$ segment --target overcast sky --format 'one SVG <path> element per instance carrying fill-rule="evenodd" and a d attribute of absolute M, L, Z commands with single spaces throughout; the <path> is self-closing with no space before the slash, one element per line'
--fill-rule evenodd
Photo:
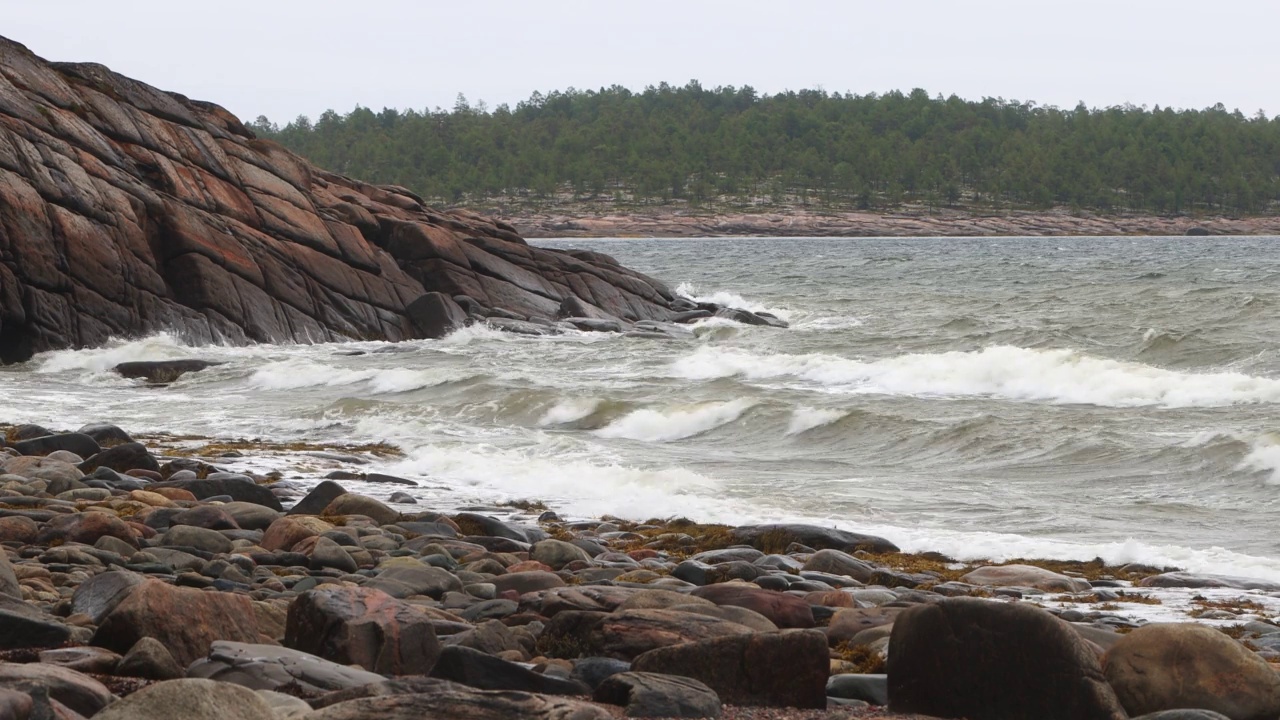
<path fill-rule="evenodd" d="M 1203 108 L 1219 102 L 1247 113 L 1280 114 L 1280 3 L 1275 0 L 1084 0 L 858 1 L 480 0 L 441 2 L 402 0 L 274 0 L 198 2 L 187 0 L 0 0 L 0 33 L 53 61 L 94 61 L 167 90 L 219 103 L 248 121 L 261 114 L 283 124 L 302 113 L 314 117 L 326 109 L 452 107 L 459 92 L 472 101 L 515 104 L 535 91 L 622 85 L 638 90 L 656 83 L 751 86 L 762 92 L 820 87 L 829 91 L 861 94 L 916 88 L 971 99 L 1001 97 L 1071 107 L 1081 100 L 1092 107 L 1124 104 Z"/>

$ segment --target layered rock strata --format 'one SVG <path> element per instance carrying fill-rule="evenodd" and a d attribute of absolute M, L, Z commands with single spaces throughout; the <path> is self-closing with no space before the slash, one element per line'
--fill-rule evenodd
<path fill-rule="evenodd" d="M 174 331 L 194 342 L 305 342 L 356 339 L 400 340 L 448 331 L 461 322 L 496 314 L 505 319 L 553 319 L 575 315 L 623 322 L 670 319 L 673 296 L 667 288 L 599 253 L 539 249 L 526 244 L 510 225 L 463 211 L 436 211 L 404 187 L 372 185 L 319 169 L 275 143 L 258 138 L 226 109 L 148 86 L 93 63 L 48 63 L 17 43 L 0 37 L 0 361 L 20 361 L 39 351 L 97 345 L 111 337 Z M 467 311 L 442 325 L 429 317 L 414 320 L 411 305 L 434 291 L 455 307 L 457 296 Z"/>

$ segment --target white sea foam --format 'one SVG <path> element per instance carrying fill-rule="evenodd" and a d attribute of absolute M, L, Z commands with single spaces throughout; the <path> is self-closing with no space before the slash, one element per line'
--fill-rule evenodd
<path fill-rule="evenodd" d="M 752 399 L 738 399 L 726 402 L 715 402 L 683 407 L 659 409 L 644 408 L 632 412 L 595 432 L 600 437 L 629 439 L 650 442 L 668 442 L 691 437 L 735 421 L 756 403 Z"/>
<path fill-rule="evenodd" d="M 825 316 L 806 319 L 792 325 L 792 329 L 802 331 L 833 331 L 844 330 L 862 326 L 866 322 L 861 318 L 850 316 Z"/>
<path fill-rule="evenodd" d="M 767 312 L 785 320 L 790 320 L 792 313 L 787 309 L 767 306 L 761 303 L 751 301 L 736 293 L 729 291 L 716 291 L 708 293 L 703 293 L 693 284 L 689 282 L 682 282 L 676 287 L 675 294 L 700 302 L 709 302 L 728 307 L 744 309 L 753 312 Z"/>
<path fill-rule="evenodd" d="M 712 515 L 720 505 L 717 481 L 692 471 L 673 467 L 644 468 L 625 465 L 590 449 L 561 447 L 551 454 L 546 446 L 520 449 L 506 449 L 471 442 L 457 445 L 433 445 L 412 450 L 404 461 L 387 466 L 388 473 L 410 477 L 424 475 L 449 485 L 448 497 L 455 500 L 470 497 L 487 500 L 544 499 L 565 516 L 596 517 L 607 515 L 636 519 L 681 516 L 700 518 Z"/>
<path fill-rule="evenodd" d="M 1274 433 L 1267 433 L 1255 441 L 1250 451 L 1242 460 L 1241 467 L 1245 469 L 1265 471 L 1271 473 L 1268 482 L 1272 484 L 1280 484 L 1280 434 Z"/>
<path fill-rule="evenodd" d="M 596 398 L 571 398 L 562 400 L 547 410 L 539 420 L 537 425 L 544 426 L 550 426 L 576 422 L 588 417 L 598 409 L 601 401 Z"/>
<path fill-rule="evenodd" d="M 310 387 L 336 387 L 367 382 L 370 390 L 376 394 L 384 394 L 405 392 L 442 383 L 449 379 L 432 372 L 410 369 L 388 368 L 351 369 L 337 367 L 301 358 L 269 363 L 256 369 L 248 379 L 249 386 L 264 390 L 289 390 Z"/>
<path fill-rule="evenodd" d="M 55 351 L 41 354 L 34 358 L 35 371 L 41 373 L 55 373 L 73 371 L 106 372 L 120 363 L 138 361 L 155 361 L 190 357 L 191 347 L 176 336 L 168 333 L 162 333 L 141 339 L 126 341 L 112 341 L 99 348 Z"/>
<path fill-rule="evenodd" d="M 1183 373 L 1140 364 L 1093 357 L 1066 349 L 1040 350 L 997 345 L 979 351 L 912 354 L 872 361 L 862 361 L 826 354 L 759 354 L 737 349 L 706 346 L 675 362 L 672 367 L 674 377 L 696 380 L 736 377 L 752 380 L 794 378 L 832 391 L 917 396 L 989 396 L 1013 400 L 1087 404 L 1116 407 L 1158 406 L 1165 407 L 1209 407 L 1239 404 L 1280 402 L 1280 380 L 1234 372 Z"/>
<path fill-rule="evenodd" d="M 796 435 L 815 428 L 830 424 L 848 415 L 846 411 L 822 408 L 798 407 L 793 412 L 786 434 L 791 435 Z"/>

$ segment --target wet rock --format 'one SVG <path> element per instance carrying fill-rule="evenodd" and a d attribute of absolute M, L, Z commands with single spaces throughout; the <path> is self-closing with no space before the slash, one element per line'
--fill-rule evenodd
<path fill-rule="evenodd" d="M 347 492 L 342 486 L 335 482 L 326 480 L 320 483 L 288 511 L 287 515 L 319 515 L 339 496 Z"/>
<path fill-rule="evenodd" d="M 0 547 L 0 595 L 6 596 L 18 600 L 23 600 L 22 590 L 11 563 L 6 552 Z"/>
<path fill-rule="evenodd" d="M 721 713 L 721 701 L 715 691 L 693 678 L 645 672 L 626 672 L 607 677 L 595 691 L 593 697 L 595 701 L 625 707 L 627 717 L 697 718 L 718 718 Z"/>
<path fill-rule="evenodd" d="M 395 682 L 385 683 L 387 690 L 371 688 L 369 692 L 386 692 L 390 694 L 347 700 L 326 706 L 309 715 L 306 720 L 453 720 L 463 718 L 467 720 L 508 720 L 513 717 L 528 720 L 612 720 L 613 716 L 608 711 L 586 702 L 559 697 L 511 691 L 485 691 L 442 680 L 435 680 L 433 685 L 416 682 L 401 690 Z"/>
<path fill-rule="evenodd" d="M 826 696 L 844 699 L 861 700 L 874 705 L 885 706 L 889 704 L 887 675 L 881 674 L 838 674 L 830 677 L 827 682 L 826 689 Z"/>
<path fill-rule="evenodd" d="M 395 598 L 405 598 L 415 595 L 425 595 L 438 599 L 443 596 L 445 592 L 462 590 L 462 583 L 454 574 L 442 569 L 422 564 L 413 559 L 386 567 L 374 578 L 365 584 L 366 587 L 380 590 Z"/>
<path fill-rule="evenodd" d="M 378 673 L 392 675 L 412 675 L 429 673 L 440 655 L 440 648 L 429 617 L 414 606 L 401 602 L 378 590 L 369 588 L 326 586 L 300 594 L 289 608 L 284 641 L 286 646 L 343 664 L 356 664 Z"/>
<path fill-rule="evenodd" d="M 394 524 L 400 517 L 400 512 L 373 498 L 352 493 L 345 493 L 333 499 L 330 503 L 320 514 L 326 516 L 361 515 L 371 518 L 380 525 Z"/>
<path fill-rule="evenodd" d="M 571 678 L 582 682 L 594 691 L 605 679 L 616 674 L 629 671 L 631 666 L 629 662 L 614 658 L 596 657 L 584 657 L 574 661 Z"/>
<path fill-rule="evenodd" d="M 38 689 L 44 690 L 50 698 L 87 717 L 92 716 L 113 701 L 113 695 L 103 684 L 84 674 L 59 666 L 40 663 L 21 664 L 17 663 L 0 663 L 0 688 L 23 691 L 29 694 Z"/>
<path fill-rule="evenodd" d="M 84 458 L 97 454 L 101 449 L 96 441 L 92 437 L 79 433 L 60 433 L 14 442 L 10 446 L 22 455 L 33 456 L 46 456 L 57 451 L 67 451 Z"/>
<path fill-rule="evenodd" d="M 956 598 L 912 608 L 897 617 L 889 644 L 888 665 L 890 710 L 897 712 L 983 720 L 989 718 L 1041 718 L 1045 720 L 1089 718 L 1123 720 L 1126 714 L 1104 677 L 1095 655 L 1066 623 L 1035 607 L 964 598 Z"/>
<path fill-rule="evenodd" d="M 534 544 L 530 551 L 530 558 L 534 560 L 545 564 L 553 569 L 558 570 L 572 562 L 576 561 L 591 562 L 591 556 L 584 550 L 570 543 L 553 539 L 547 539 Z"/>
<path fill-rule="evenodd" d="M 231 552 L 233 546 L 232 541 L 224 535 L 217 531 L 189 525 L 177 525 L 169 529 L 162 538 L 162 545 L 178 548 L 194 548 L 201 551 L 214 554 Z"/>
<path fill-rule="evenodd" d="M 640 655 L 633 661 L 633 670 L 640 672 L 660 672 L 696 678 L 714 690 L 728 704 L 818 708 L 827 707 L 825 690 L 829 669 L 828 649 L 825 636 L 816 631 L 757 633 L 699 641 L 660 648 Z"/>
<path fill-rule="evenodd" d="M 180 359 L 178 360 L 150 361 L 138 361 L 121 363 L 112 368 L 115 372 L 124 377 L 134 379 L 141 379 L 154 384 L 167 384 L 175 381 L 184 374 L 200 371 L 223 363 L 194 359 Z"/>
<path fill-rule="evenodd" d="M 531 542 L 525 530 L 508 523 L 503 522 L 493 517 L 471 512 L 461 512 L 454 519 L 465 532 L 490 537 L 504 538 L 523 543 Z"/>
<path fill-rule="evenodd" d="M 293 550 L 307 556 L 310 560 L 310 567 L 314 570 L 329 568 L 348 573 L 354 573 L 358 571 L 359 567 L 355 559 L 340 545 L 332 539 L 321 536 L 315 536 L 304 540 L 294 545 Z"/>
<path fill-rule="evenodd" d="M 258 504 L 235 501 L 235 502 L 226 503 L 220 508 L 233 520 L 237 527 L 248 530 L 265 530 L 280 516 L 279 512 Z"/>
<path fill-rule="evenodd" d="M 1223 575 L 1207 574 L 1198 574 L 1182 572 L 1170 572 L 1146 577 L 1135 584 L 1142 587 L 1214 588 L 1227 588 L 1268 592 L 1280 592 L 1280 584 L 1262 580 Z"/>
<path fill-rule="evenodd" d="M 72 597 L 71 607 L 72 613 L 85 615 L 96 625 L 101 623 L 144 579 L 142 575 L 127 571 L 115 570 L 98 574 L 86 580 L 77 587 Z"/>
<path fill-rule="evenodd" d="M 136 548 L 137 542 L 133 530 L 117 516 L 103 512 L 81 512 L 57 516 L 45 523 L 36 537 L 36 543 L 43 545 L 54 545 L 64 543 L 77 543 L 92 545 L 102 537 L 107 536 L 114 537 Z"/>
<path fill-rule="evenodd" d="M 288 689 L 305 697 L 316 697 L 330 691 L 359 687 L 383 681 L 383 676 L 361 669 L 341 665 L 298 650 L 263 644 L 217 641 L 211 645 L 208 656 L 193 664 L 187 672 L 190 677 L 211 679 L 255 689 L 280 691 Z"/>
<path fill-rule="evenodd" d="M 138 586 L 106 616 L 93 637 L 92 644 L 121 652 L 127 652 L 141 637 L 152 637 L 162 642 L 180 665 L 185 666 L 205 656 L 214 640 L 253 642 L 259 640 L 252 603 L 246 595 L 227 592 L 204 592 L 191 588 L 171 586 L 156 580 L 148 580 Z"/>
<path fill-rule="evenodd" d="M 554 573 L 534 570 L 521 572 L 510 572 L 506 574 L 497 576 L 490 581 L 495 587 L 498 593 L 513 591 L 520 595 L 565 585 L 564 580 Z"/>
<path fill-rule="evenodd" d="M 766 552 L 782 550 L 792 543 L 797 543 L 816 549 L 834 549 L 849 552 L 858 548 L 877 553 L 899 552 L 899 548 L 884 538 L 812 525 L 779 523 L 737 527 L 733 529 L 734 538 L 739 542 L 751 545 Z"/>
<path fill-rule="evenodd" d="M 43 612 L 34 606 L 4 595 L 0 601 L 0 649 L 32 648 L 51 647 L 67 642 L 71 635 L 70 629 L 55 618 Z"/>
<path fill-rule="evenodd" d="M 263 720 L 274 717 L 271 706 L 255 692 L 240 686 L 203 679 L 176 679 L 155 684 L 138 691 L 119 701 L 96 716 L 97 720 L 169 720 L 176 717 L 185 720 Z"/>
<path fill-rule="evenodd" d="M 267 550 L 290 550 L 301 541 L 308 538 L 318 536 L 333 529 L 333 525 L 316 517 L 285 515 L 272 522 L 265 532 L 259 544 L 263 548 Z"/>
<path fill-rule="evenodd" d="M 170 526 L 191 526 L 211 530 L 233 530 L 240 529 L 239 525 L 223 507 L 208 505 L 202 505 L 182 511 L 172 516 L 170 520 Z M 269 512 L 273 512 L 268 509 L 263 508 Z"/>
<path fill-rule="evenodd" d="M 1132 715 L 1182 708 L 1197 708 L 1217 711 L 1235 720 L 1259 720 L 1280 716 L 1280 677 L 1269 664 L 1221 632 L 1203 625 L 1188 623 L 1162 623 L 1144 626 L 1122 637 L 1104 656 L 1105 674 L 1126 710 Z"/>
<path fill-rule="evenodd" d="M 765 617 L 780 628 L 814 628 L 815 622 L 811 607 L 804 599 L 793 595 L 762 589 L 755 586 L 735 583 L 724 583 L 695 589 L 691 594 L 696 597 L 708 600 L 718 605 L 730 605 L 749 609 Z"/>
<path fill-rule="evenodd" d="M 751 628 L 717 618 L 697 614 L 666 610 L 627 610 L 604 616 L 590 633 L 589 644 L 605 655 L 630 660 L 650 650 L 671 645 L 733 635 L 751 634 Z"/>
<path fill-rule="evenodd" d="M 90 456 L 77 467 L 86 474 L 92 473 L 101 466 L 121 473 L 139 469 L 159 471 L 159 464 L 143 444 L 135 442 L 126 442 L 109 448 Z"/>
<path fill-rule="evenodd" d="M 959 581 L 979 586 L 1003 586 L 1030 587 L 1052 592 L 1085 592 L 1091 589 L 1090 583 L 1084 579 L 1073 578 L 1040 568 L 1027 565 L 1005 565 L 980 567 L 962 576 Z"/>
<path fill-rule="evenodd" d="M 542 674 L 474 648 L 461 646 L 450 646 L 444 648 L 435 667 L 431 673 L 432 677 L 455 682 L 479 689 L 490 690 L 508 690 L 557 695 L 590 695 L 590 688 L 580 681 L 563 679 Z"/>
<path fill-rule="evenodd" d="M 85 646 L 44 650 L 39 653 L 39 662 L 43 664 L 60 666 L 80 673 L 93 674 L 114 674 L 122 658 L 119 654 L 100 648 Z"/>
<path fill-rule="evenodd" d="M 830 549 L 823 549 L 813 554 L 804 564 L 802 571 L 821 572 L 850 577 L 865 584 L 877 570 L 870 564 L 862 561 L 842 551 Z"/>
<path fill-rule="evenodd" d="M 467 314 L 451 297 L 438 292 L 429 292 L 419 297 L 406 307 L 406 313 L 420 337 L 432 339 L 440 338 L 467 325 Z"/>
<path fill-rule="evenodd" d="M 129 650 L 116 668 L 116 675 L 138 677 L 159 681 L 176 679 L 185 677 L 185 669 L 178 664 L 164 644 L 151 637 L 142 637 Z"/>
<path fill-rule="evenodd" d="M 89 436 L 102 447 L 109 447 L 125 443 L 133 442 L 133 438 L 125 431 L 116 425 L 107 423 L 91 423 L 80 428 L 77 432 Z"/>
<path fill-rule="evenodd" d="M 284 510 L 279 501 L 269 488 L 259 485 L 249 476 L 230 474 L 217 474 L 201 479 L 171 480 L 153 484 L 147 488 L 154 491 L 164 488 L 175 488 L 191 492 L 198 499 L 205 499 L 225 495 L 236 501 L 256 503 L 278 511 Z"/>

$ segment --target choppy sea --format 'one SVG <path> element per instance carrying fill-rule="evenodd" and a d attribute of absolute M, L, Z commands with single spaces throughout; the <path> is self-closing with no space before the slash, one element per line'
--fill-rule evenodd
<path fill-rule="evenodd" d="M 621 239 L 536 241 L 540 245 L 600 250 L 694 298 L 774 313 L 792 324 L 785 331 L 713 319 L 694 324 L 685 338 L 668 341 L 589 332 L 530 338 L 474 326 L 434 342 L 190 348 L 171 335 L 116 342 L 99 349 L 46 353 L 24 364 L 0 368 L 0 420 L 71 429 L 92 421 L 114 422 L 132 432 L 340 444 L 392 442 L 404 455 L 376 459 L 370 469 L 419 481 L 420 506 L 441 510 L 506 500 L 541 499 L 564 517 L 688 517 L 701 521 L 802 520 L 884 535 L 907 550 L 937 550 L 961 559 L 1055 558 L 1138 562 L 1280 580 L 1280 238 L 1121 238 L 879 239 Z M 120 361 L 186 357 L 226 362 L 160 389 L 109 372 Z M 382 496 L 403 486 L 369 488 Z"/>

